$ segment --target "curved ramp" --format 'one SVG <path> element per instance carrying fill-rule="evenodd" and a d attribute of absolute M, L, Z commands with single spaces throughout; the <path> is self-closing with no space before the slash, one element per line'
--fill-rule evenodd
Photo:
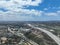
<path fill-rule="evenodd" d="M 37 27 L 35 27 L 30 24 L 27 25 L 32 28 L 37 29 L 45 33 L 50 37 L 59 45 L 60 45 L 60 38 L 55 35 L 52 33 L 44 29 Z"/>

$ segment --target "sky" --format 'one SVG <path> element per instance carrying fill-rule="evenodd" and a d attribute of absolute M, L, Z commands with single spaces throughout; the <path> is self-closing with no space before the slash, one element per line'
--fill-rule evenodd
<path fill-rule="evenodd" d="M 0 0 L 0 21 L 50 21 L 59 20 L 60 22 L 60 0 Z"/>

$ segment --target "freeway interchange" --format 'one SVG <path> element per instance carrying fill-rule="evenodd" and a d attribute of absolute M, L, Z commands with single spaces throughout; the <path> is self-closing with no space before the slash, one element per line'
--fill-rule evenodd
<path fill-rule="evenodd" d="M 50 37 L 59 45 L 60 45 L 60 38 L 55 35 L 52 33 L 44 29 L 37 27 L 32 26 L 34 25 L 28 24 L 27 25 L 32 28 L 37 29 L 45 33 Z"/>
<path fill-rule="evenodd" d="M 43 28 L 36 27 L 30 24 L 27 24 L 27 26 L 32 28 L 33 29 L 39 30 L 39 31 L 43 32 L 50 37 L 59 45 L 60 45 L 60 38 L 55 35 L 49 31 L 45 30 L 47 29 L 41 29 Z M 19 36 L 28 41 L 32 44 L 34 45 L 38 45 L 38 44 L 31 40 L 29 40 L 26 36 L 25 37 L 23 33 L 16 32 L 16 33 L 9 28 L 8 27 L 8 31 L 15 35 Z"/>

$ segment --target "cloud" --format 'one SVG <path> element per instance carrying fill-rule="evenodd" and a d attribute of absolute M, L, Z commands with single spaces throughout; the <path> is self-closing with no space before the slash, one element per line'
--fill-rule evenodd
<path fill-rule="evenodd" d="M 10 10 L 6 12 L 2 11 L 0 11 L 0 18 L 1 16 L 0 20 L 7 20 L 12 21 L 10 20 L 19 21 L 20 20 L 21 21 L 26 20 L 24 21 L 33 20 L 36 18 L 33 16 L 38 16 L 42 15 L 42 11 L 40 11 L 32 9 L 33 10 L 25 9 L 18 9 L 20 10 L 16 9 L 14 10 Z"/>
<path fill-rule="evenodd" d="M 60 14 L 60 10 L 58 10 L 57 13 Z"/>
<path fill-rule="evenodd" d="M 49 12 L 51 13 L 45 13 L 45 15 L 50 16 L 57 16 L 59 14 L 57 13 L 51 12 L 53 13 Z"/>
<path fill-rule="evenodd" d="M 35 17 L 34 16 L 39 16 L 43 15 L 50 16 L 56 16 L 60 14 L 60 11 L 54 12 L 50 12 L 40 11 L 33 9 L 29 10 L 31 9 L 26 9 L 27 6 L 40 6 L 38 5 L 42 3 L 42 0 L 34 0 L 36 1 L 28 0 L 0 0 L 0 16 L 1 18 L 0 19 L 3 20 L 35 20 Z M 48 8 L 43 9 L 46 10 L 48 10 Z M 25 8 L 25 6 L 26 6 L 26 7 Z M 37 17 L 37 18 L 38 18 L 39 17 Z"/>
<path fill-rule="evenodd" d="M 15 10 L 11 10 L 4 12 L 5 11 L 0 11 L 0 14 L 11 15 L 27 15 L 25 16 L 30 15 L 40 16 L 43 12 L 44 11 L 40 11 L 32 9 L 33 10 L 25 9 L 13 9 Z"/>
<path fill-rule="evenodd" d="M 4 10 L 8 9 L 6 10 L 10 11 L 9 14 L 10 12 L 15 13 L 13 12 L 18 13 L 19 11 L 20 15 L 22 13 L 26 14 L 24 13 L 28 14 L 39 15 L 40 15 L 41 11 L 36 10 L 32 9 L 33 10 L 25 9 L 24 5 L 25 6 L 30 6 L 28 5 L 34 6 L 38 6 L 41 2 L 42 4 L 42 0 L 34 0 L 36 1 L 28 0 L 0 0 L 0 8 L 4 8 Z M 0 9 L 0 11 L 1 11 L 1 10 Z M 3 13 L 4 13 L 4 12 L 3 11 Z M 8 13 L 8 12 L 7 11 L 7 13 Z"/>
<path fill-rule="evenodd" d="M 28 5 L 34 6 L 38 6 L 41 2 L 42 4 L 42 0 L 34 0 L 36 1 L 28 0 L 8 0 L 10 1 L 4 0 L 0 0 L 0 6 L 8 7 L 15 6 L 20 6 L 18 7 L 25 6 L 30 6 Z"/>
<path fill-rule="evenodd" d="M 44 10 L 48 10 L 48 8 L 44 8 Z"/>
<path fill-rule="evenodd" d="M 60 10 L 59 10 L 55 12 L 44 12 L 44 15 L 51 16 L 59 16 L 60 14 Z"/>
<path fill-rule="evenodd" d="M 32 16 L 38 16 L 42 14 L 42 11 L 40 11 L 33 9 L 29 10 L 31 9 L 24 9 L 28 6 L 39 6 L 40 3 L 42 3 L 42 0 L 33 0 L 35 1 L 29 0 L 0 0 L 0 16 L 1 18 L 0 19 L 3 20 L 25 20 L 23 19 L 28 20 L 28 17 L 31 21 L 32 20 L 35 18 Z M 26 6 L 26 7 L 25 8 L 25 6 Z"/>

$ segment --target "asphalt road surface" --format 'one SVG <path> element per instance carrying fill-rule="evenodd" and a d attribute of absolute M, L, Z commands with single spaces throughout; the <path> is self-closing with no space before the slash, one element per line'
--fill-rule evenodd
<path fill-rule="evenodd" d="M 60 38 L 55 35 L 52 33 L 44 29 L 37 27 L 32 26 L 34 25 L 28 24 L 27 25 L 32 28 L 37 29 L 45 33 L 50 37 L 59 45 L 60 45 Z"/>
<path fill-rule="evenodd" d="M 38 45 L 38 44 L 31 40 L 30 40 L 21 33 L 12 31 L 8 26 L 8 31 L 15 35 L 19 36 L 31 43 L 33 45 Z M 20 43 L 20 42 L 19 41 L 19 43 Z"/>

